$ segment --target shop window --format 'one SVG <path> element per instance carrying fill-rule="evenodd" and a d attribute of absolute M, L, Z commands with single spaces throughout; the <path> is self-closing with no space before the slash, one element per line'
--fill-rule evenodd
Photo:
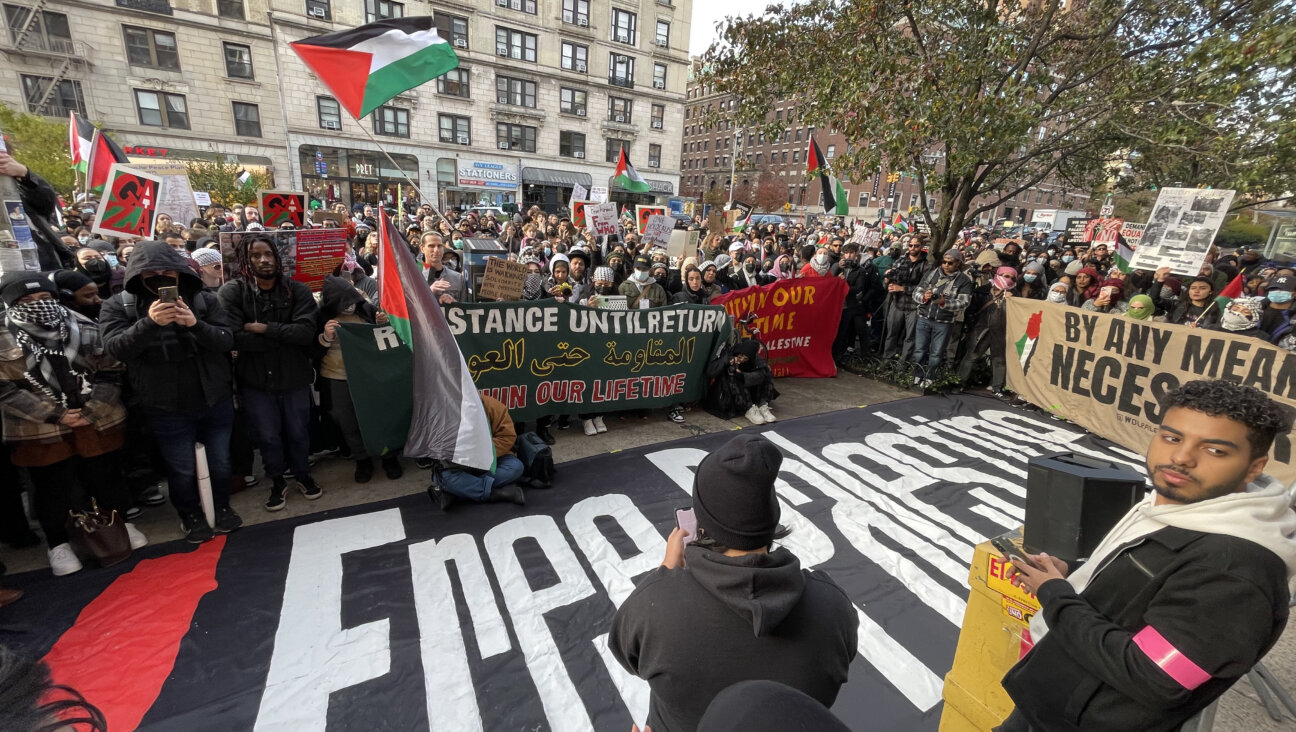
<path fill-rule="evenodd" d="M 126 47 L 128 63 L 132 65 L 179 71 L 180 67 L 175 34 L 173 33 L 123 25 L 123 35 Z"/>
<path fill-rule="evenodd" d="M 374 133 L 381 135 L 406 138 L 410 138 L 409 119 L 409 111 L 401 108 L 382 106 L 374 111 Z"/>
<path fill-rule="evenodd" d="M 134 90 L 139 121 L 143 125 L 186 129 L 190 127 L 185 96 L 181 95 L 144 90 Z"/>
<path fill-rule="evenodd" d="M 534 153 L 536 149 L 537 128 L 532 126 L 518 125 L 503 123 L 497 123 L 497 145 L 499 149 Z"/>
<path fill-rule="evenodd" d="M 250 80 L 254 78 L 252 59 L 250 47 L 246 45 L 229 43 L 223 44 L 226 73 L 227 77 Z"/>
<path fill-rule="evenodd" d="M 470 70 L 461 67 L 449 71 L 437 78 L 437 92 L 444 95 L 465 98 L 470 98 Z"/>
<path fill-rule="evenodd" d="M 244 102 L 232 102 L 236 134 L 240 136 L 261 137 L 261 125 L 258 105 Z"/>
<path fill-rule="evenodd" d="M 586 135 L 582 133 L 571 131 L 560 131 L 560 156 L 576 158 L 585 158 Z"/>

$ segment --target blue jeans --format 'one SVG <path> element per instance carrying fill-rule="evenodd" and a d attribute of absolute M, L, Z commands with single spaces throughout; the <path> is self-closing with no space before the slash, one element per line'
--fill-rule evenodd
<path fill-rule="evenodd" d="M 942 361 L 951 324 L 935 322 L 923 317 L 918 317 L 915 329 L 914 352 L 914 362 L 919 366 L 919 372 L 929 379 Z"/>
<path fill-rule="evenodd" d="M 310 446 L 309 427 L 311 400 L 310 386 L 294 390 L 273 392 L 247 388 L 241 388 L 246 423 L 252 442 L 260 451 L 267 476 L 272 478 L 283 475 L 290 468 L 295 478 L 309 477 L 309 456 Z"/>
<path fill-rule="evenodd" d="M 145 408 L 144 413 L 159 450 L 168 467 L 169 496 L 176 509 L 182 516 L 200 511 L 196 470 L 195 445 L 200 442 L 205 446 L 214 505 L 219 508 L 230 504 L 230 441 L 235 414 L 232 398 L 227 396 L 216 404 L 195 412 L 175 412 L 154 408 Z"/>
<path fill-rule="evenodd" d="M 510 453 L 497 458 L 496 473 L 486 473 L 479 476 L 463 470 L 445 470 L 440 473 L 442 490 L 458 497 L 479 502 L 487 501 L 493 488 L 502 487 L 515 482 L 521 478 L 525 470 L 521 461 Z"/>

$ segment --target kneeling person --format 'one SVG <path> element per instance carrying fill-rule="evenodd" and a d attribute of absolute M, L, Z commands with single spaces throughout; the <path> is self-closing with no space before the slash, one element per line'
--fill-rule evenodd
<path fill-rule="evenodd" d="M 443 510 L 448 510 L 458 498 L 481 502 L 511 502 L 521 505 L 526 504 L 522 488 L 516 483 L 522 478 L 525 469 L 520 459 L 512 453 L 516 440 L 516 433 L 513 421 L 506 406 L 501 402 L 489 396 L 480 395 L 490 423 L 496 458 L 495 472 L 454 467 L 445 462 L 439 470 L 434 470 L 434 481 L 427 491 Z"/>

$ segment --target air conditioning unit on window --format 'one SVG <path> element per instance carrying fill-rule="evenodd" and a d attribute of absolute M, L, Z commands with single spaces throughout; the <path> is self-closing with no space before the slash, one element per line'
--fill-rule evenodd
<path fill-rule="evenodd" d="M 581 27 L 588 27 L 589 23 L 588 18 L 577 18 L 576 24 Z"/>
<path fill-rule="evenodd" d="M 586 107 L 577 107 L 572 111 L 578 116 L 586 116 Z"/>
<path fill-rule="evenodd" d="M 511 0 L 509 4 L 510 9 L 517 10 L 522 10 L 522 4 L 520 0 Z"/>
<path fill-rule="evenodd" d="M 670 45 L 667 39 L 656 38 L 655 42 L 658 47 L 666 48 Z"/>
<path fill-rule="evenodd" d="M 466 145 L 470 144 L 470 139 L 468 135 L 457 135 L 457 143 L 462 145 Z"/>
<path fill-rule="evenodd" d="M 341 130 L 341 125 L 340 121 L 334 120 L 323 120 L 321 123 L 321 127 L 325 129 L 334 130 Z"/>
<path fill-rule="evenodd" d="M 665 81 L 661 80 L 654 80 L 654 88 L 659 89 L 665 89 Z"/>
<path fill-rule="evenodd" d="M 510 149 L 510 142 L 500 142 L 498 145 L 499 149 L 506 150 Z"/>
<path fill-rule="evenodd" d="M 619 123 L 624 123 L 625 121 L 625 116 L 623 115 L 615 115 L 615 121 Z"/>
<path fill-rule="evenodd" d="M 496 4 L 499 6 L 504 7 L 508 7 L 509 1 L 510 0 L 496 0 Z"/>
<path fill-rule="evenodd" d="M 617 33 L 615 37 L 615 41 L 622 43 L 630 43 L 630 38 L 629 34 Z"/>
<path fill-rule="evenodd" d="M 585 155 L 583 151 L 577 151 L 573 152 L 573 157 L 582 159 L 586 156 Z"/>
<path fill-rule="evenodd" d="M 502 104 L 508 104 L 508 95 L 497 95 L 497 103 Z"/>
<path fill-rule="evenodd" d="M 316 6 L 314 7 L 307 7 L 307 14 L 314 17 L 321 18 L 325 18 L 326 12 L 324 8 L 320 6 Z"/>
<path fill-rule="evenodd" d="M 663 120 L 653 120 L 651 126 L 656 129 L 663 129 Z"/>
<path fill-rule="evenodd" d="M 586 62 L 576 62 L 575 66 L 577 71 L 581 73 L 585 73 L 587 69 Z"/>
<path fill-rule="evenodd" d="M 506 47 L 497 47 L 497 54 L 502 57 L 507 57 L 509 54 L 509 49 Z"/>
<path fill-rule="evenodd" d="M 454 47 L 466 49 L 468 45 L 466 39 L 459 38 L 454 40 Z"/>

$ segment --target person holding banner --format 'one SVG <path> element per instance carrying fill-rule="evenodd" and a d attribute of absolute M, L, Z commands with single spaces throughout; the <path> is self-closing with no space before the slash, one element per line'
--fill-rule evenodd
<path fill-rule="evenodd" d="M 75 261 L 72 252 L 57 231 L 54 224 L 59 200 L 58 195 L 50 184 L 14 158 L 6 151 L 0 149 L 0 175 L 12 177 L 17 185 L 19 197 L 29 224 L 32 238 L 36 244 L 38 260 L 42 271 L 74 267 Z"/>

